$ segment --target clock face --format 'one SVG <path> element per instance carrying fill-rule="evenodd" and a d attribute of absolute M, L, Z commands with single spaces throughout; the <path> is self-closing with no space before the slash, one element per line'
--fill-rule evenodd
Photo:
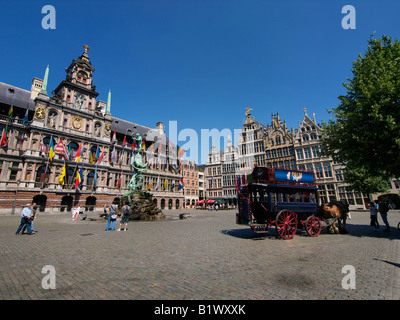
<path fill-rule="evenodd" d="M 44 119 L 45 115 L 45 108 L 41 106 L 38 106 L 35 111 L 35 118 L 40 119 Z"/>

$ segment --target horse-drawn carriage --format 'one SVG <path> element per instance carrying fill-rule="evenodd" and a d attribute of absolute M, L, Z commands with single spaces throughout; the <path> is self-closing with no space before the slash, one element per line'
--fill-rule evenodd
<path fill-rule="evenodd" d="M 238 212 L 236 216 L 236 223 L 239 224 L 249 225 L 252 230 L 257 233 L 267 232 L 268 227 L 275 225 L 277 233 L 281 239 L 291 239 L 296 233 L 298 229 L 305 228 L 308 235 L 314 237 L 320 234 L 322 227 L 322 222 L 325 222 L 329 227 L 333 227 L 335 231 L 338 230 L 335 225 L 338 220 L 343 218 L 343 215 L 346 210 L 341 207 L 339 202 L 327 204 L 323 206 L 318 206 L 318 196 L 314 173 L 306 171 L 262 167 L 256 166 L 251 174 L 238 176 L 236 181 L 236 185 L 238 193 Z"/>

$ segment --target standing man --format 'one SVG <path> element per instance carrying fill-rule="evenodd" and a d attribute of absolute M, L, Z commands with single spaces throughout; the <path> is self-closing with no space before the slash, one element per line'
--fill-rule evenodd
<path fill-rule="evenodd" d="M 127 204 L 125 204 L 122 208 L 122 215 L 121 217 L 119 229 L 116 231 L 121 231 L 121 227 L 124 223 L 125 224 L 124 231 L 126 231 L 130 216 L 130 206 Z"/>
<path fill-rule="evenodd" d="M 35 232 L 33 231 L 32 226 L 31 220 L 32 216 L 31 204 L 27 204 L 22 210 L 21 215 L 21 222 L 16 232 L 16 235 L 20 235 L 21 233 L 22 228 L 26 225 L 28 233 L 28 235 L 34 234 Z"/>
<path fill-rule="evenodd" d="M 386 232 L 390 232 L 390 227 L 387 218 L 387 214 L 389 210 L 389 206 L 386 200 L 383 200 L 379 205 L 378 209 L 381 215 L 381 217 L 386 226 L 386 228 L 382 231 Z"/>
<path fill-rule="evenodd" d="M 108 230 L 114 231 L 118 212 L 118 207 L 114 202 L 109 208 L 109 212 L 108 219 L 105 231 L 110 231 Z"/>

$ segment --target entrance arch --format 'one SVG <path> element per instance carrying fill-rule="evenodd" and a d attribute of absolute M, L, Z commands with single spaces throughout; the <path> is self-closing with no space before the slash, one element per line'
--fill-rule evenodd
<path fill-rule="evenodd" d="M 179 199 L 177 199 L 175 204 L 175 208 L 178 209 L 179 209 L 180 202 Z"/>
<path fill-rule="evenodd" d="M 36 203 L 39 208 L 39 212 L 44 212 L 46 207 L 47 197 L 48 196 L 42 195 L 37 195 L 33 197 L 33 199 L 32 203 Z"/>
<path fill-rule="evenodd" d="M 64 196 L 61 201 L 61 205 L 60 212 L 69 211 L 71 211 L 73 202 L 73 197 L 71 196 Z"/>
<path fill-rule="evenodd" d="M 162 210 L 165 209 L 165 199 L 161 199 L 161 208 Z"/>
<path fill-rule="evenodd" d="M 85 211 L 93 211 L 96 204 L 96 199 L 97 201 L 96 197 L 92 196 L 90 196 L 86 198 L 85 206 Z"/>

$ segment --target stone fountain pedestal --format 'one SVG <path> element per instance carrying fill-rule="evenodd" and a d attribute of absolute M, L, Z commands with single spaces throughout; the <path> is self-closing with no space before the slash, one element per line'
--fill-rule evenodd
<path fill-rule="evenodd" d="M 131 191 L 124 194 L 122 198 L 122 204 L 128 203 L 131 208 L 130 220 L 144 220 L 148 221 L 153 220 L 158 220 L 165 219 L 165 216 L 161 210 L 161 209 L 157 208 L 153 202 L 153 198 L 151 193 L 144 191 Z"/>

